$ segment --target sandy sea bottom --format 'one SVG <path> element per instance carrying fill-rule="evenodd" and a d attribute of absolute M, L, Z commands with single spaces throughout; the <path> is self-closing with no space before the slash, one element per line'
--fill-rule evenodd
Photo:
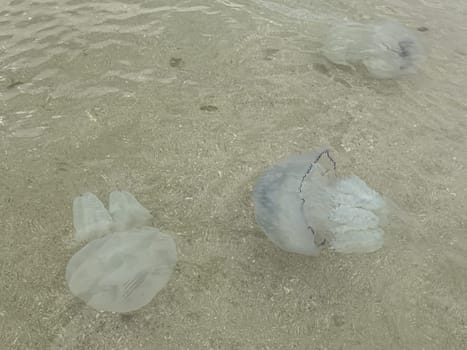
<path fill-rule="evenodd" d="M 467 6 L 464 1 L 323 1 L 279 0 L 157 1 L 49 1 L 13 0 L 0 9 L 0 329 L 0 344 L 6 349 L 462 349 L 467 345 L 467 238 L 466 234 L 467 170 L 466 38 Z M 286 156 L 315 149 L 325 144 L 333 148 L 340 174 L 355 174 L 397 205 L 397 212 L 386 229 L 385 247 L 368 255 L 340 255 L 327 252 L 316 258 L 288 254 L 275 248 L 255 223 L 251 195 L 256 177 L 267 167 Z M 168 285 L 144 308 L 128 315 L 95 312 L 70 294 L 64 279 L 65 266 L 78 247 L 72 244 L 71 202 L 81 192 L 92 191 L 104 199 L 116 188 L 130 191 L 155 217 L 156 226 L 175 237 L 178 253 L 177 267 Z M 372 80 L 362 71 L 332 65 L 319 55 L 324 21 L 347 17 L 360 22 L 382 15 L 391 16 L 415 31 L 427 49 L 425 62 L 416 75 L 395 81 Z"/>

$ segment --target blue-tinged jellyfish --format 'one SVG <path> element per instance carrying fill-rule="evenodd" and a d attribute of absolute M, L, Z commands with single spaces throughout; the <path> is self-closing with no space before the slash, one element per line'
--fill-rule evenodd
<path fill-rule="evenodd" d="M 342 253 L 364 253 L 376 251 L 382 247 L 384 233 L 382 227 L 386 220 L 387 205 L 382 196 L 367 186 L 357 175 L 341 178 L 336 177 L 336 164 L 328 149 L 320 151 L 288 158 L 266 170 L 258 179 L 254 191 L 255 218 L 258 224 L 270 240 L 281 249 L 289 252 L 313 256 L 319 255 L 321 249 L 326 246 L 334 251 Z"/>

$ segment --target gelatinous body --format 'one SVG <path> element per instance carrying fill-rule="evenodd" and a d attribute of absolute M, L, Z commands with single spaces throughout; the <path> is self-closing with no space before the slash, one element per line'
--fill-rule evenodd
<path fill-rule="evenodd" d="M 335 163 L 327 150 L 289 158 L 268 169 L 257 181 L 254 192 L 255 212 L 256 221 L 271 241 L 285 251 L 314 256 L 319 255 L 321 243 L 326 242 L 331 249 L 343 253 L 356 253 L 371 252 L 381 248 L 383 241 L 383 232 L 381 228 L 385 215 L 385 201 L 380 195 L 368 187 L 362 180 L 355 176 L 340 179 L 335 176 Z M 325 159 L 328 166 L 322 165 Z"/>
<path fill-rule="evenodd" d="M 314 233 L 307 223 L 303 213 L 303 199 L 299 189 L 299 185 L 309 166 L 310 161 L 308 156 L 302 157 L 293 157 L 270 168 L 258 179 L 254 190 L 255 216 L 257 222 L 271 241 L 281 248 L 287 251 L 302 254 L 315 256 L 319 254 L 319 249 L 315 242 L 315 238 Z"/>
<path fill-rule="evenodd" d="M 410 73 L 414 73 L 423 56 L 421 47 L 414 33 L 404 26 L 394 21 L 387 20 L 382 22 L 365 24 L 360 23 L 344 22 L 331 27 L 325 39 L 322 53 L 331 61 L 336 64 L 347 65 L 351 65 L 362 63 L 373 77 L 382 79 L 395 78 Z"/>
<path fill-rule="evenodd" d="M 78 297 L 95 309 L 116 312 L 128 312 L 136 310 L 148 303 L 167 283 L 176 263 L 176 248 L 174 240 L 168 235 L 162 233 L 157 229 L 149 226 L 153 220 L 150 212 L 139 203 L 132 194 L 122 191 L 115 191 L 110 194 L 109 203 L 110 213 L 93 193 L 86 193 L 76 198 L 73 203 L 73 218 L 75 230 L 75 238 L 79 241 L 90 241 L 71 258 L 66 268 L 65 276 L 72 294 Z"/>
<path fill-rule="evenodd" d="M 147 304 L 168 281 L 176 262 L 176 250 L 175 243 L 171 237 L 161 233 L 156 228 L 143 228 L 128 231 L 115 233 L 102 238 L 91 241 L 73 256 L 68 263 L 65 276 L 72 294 L 78 297 L 95 309 L 116 312 L 128 312 L 138 309 Z"/>
<path fill-rule="evenodd" d="M 112 191 L 109 196 L 109 212 L 112 217 L 114 226 L 114 230 L 119 231 L 131 228 L 147 226 L 151 224 L 153 218 L 150 212 L 139 203 L 131 193 L 123 191 Z"/>
<path fill-rule="evenodd" d="M 73 212 L 74 238 L 78 241 L 87 241 L 104 236 L 110 232 L 111 232 L 113 224 L 112 218 L 102 202 L 93 194 L 88 192 L 76 197 L 73 202 Z"/>

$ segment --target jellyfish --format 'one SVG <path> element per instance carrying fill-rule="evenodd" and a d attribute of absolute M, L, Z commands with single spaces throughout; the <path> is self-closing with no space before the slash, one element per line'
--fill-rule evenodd
<path fill-rule="evenodd" d="M 139 227 L 150 226 L 153 218 L 150 212 L 139 203 L 131 193 L 124 191 L 112 191 L 109 196 L 109 212 L 113 220 L 113 227 L 115 231 L 120 231 L 131 228 Z"/>
<path fill-rule="evenodd" d="M 131 193 L 124 191 L 112 191 L 109 196 L 109 210 L 107 210 L 102 202 L 92 193 L 88 192 L 76 197 L 73 201 L 73 224 L 75 229 L 74 234 L 75 241 L 83 242 L 102 237 L 111 232 L 120 231 L 131 228 L 150 226 L 153 218 L 149 211 L 141 205 Z"/>
<path fill-rule="evenodd" d="M 415 72 L 419 64 L 423 59 L 423 54 L 421 46 L 414 33 L 401 24 L 393 20 L 385 20 L 367 24 L 347 22 L 332 26 L 327 35 L 322 50 L 323 55 L 333 63 L 341 65 L 350 65 L 363 64 L 371 76 L 381 79 L 390 79 Z"/>
<path fill-rule="evenodd" d="M 168 282 L 176 263 L 176 246 L 172 237 L 151 226 L 152 216 L 129 192 L 115 191 L 110 194 L 108 211 L 96 196 L 91 193 L 86 193 L 76 198 L 73 203 L 75 238 L 79 240 L 91 240 L 84 247 L 72 256 L 66 267 L 65 278 L 72 294 L 82 300 L 88 305 L 98 310 L 124 313 L 136 310 L 150 302 L 153 298 Z"/>
<path fill-rule="evenodd" d="M 356 176 L 340 178 L 336 177 L 336 164 L 328 148 L 311 153 L 288 158 L 266 170 L 257 180 L 253 195 L 256 221 L 268 238 L 277 246 L 286 251 L 316 257 L 324 246 L 339 253 L 367 253 L 376 251 L 382 247 L 384 240 L 384 232 L 382 228 L 386 221 L 386 203 L 382 196 L 367 186 L 365 182 Z"/>
<path fill-rule="evenodd" d="M 73 215 L 74 237 L 75 241 L 83 242 L 104 236 L 112 231 L 113 224 L 112 217 L 98 197 L 92 193 L 88 192 L 76 197 L 73 201 Z"/>
<path fill-rule="evenodd" d="M 71 292 L 95 309 L 122 313 L 136 310 L 149 303 L 158 292 L 167 284 L 176 262 L 176 249 L 173 239 L 154 228 L 142 228 L 116 233 L 91 241 L 73 256 L 67 265 L 65 277 Z"/>
<path fill-rule="evenodd" d="M 304 215 L 304 199 L 300 187 L 302 180 L 306 173 L 311 162 L 308 155 L 294 156 L 281 162 L 266 170 L 262 176 L 257 180 L 254 190 L 254 196 L 255 217 L 256 221 L 270 240 L 282 249 L 289 252 L 313 256 L 318 256 L 320 249 L 315 241 L 315 234 L 312 227 L 308 224 Z"/>

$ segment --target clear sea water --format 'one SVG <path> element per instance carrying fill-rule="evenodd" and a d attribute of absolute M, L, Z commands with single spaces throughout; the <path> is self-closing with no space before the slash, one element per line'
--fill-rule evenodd
<path fill-rule="evenodd" d="M 334 0 L 88 1 L 2 0 L 0 18 L 0 349 L 466 349 L 467 339 L 467 5 L 466 1 L 410 0 Z M 255 224 L 251 196 L 253 182 L 266 167 L 288 155 L 312 150 L 324 145 L 332 147 L 341 174 L 356 174 L 397 205 L 396 215 L 386 229 L 386 245 L 378 252 L 365 255 L 340 255 L 326 252 L 316 259 L 286 253 L 276 249 Z M 105 199 L 115 188 L 132 192 L 155 217 L 156 225 L 176 238 L 179 260 L 171 282 L 142 310 L 125 316 L 92 310 L 70 294 L 64 279 L 64 267 L 77 248 L 70 245 L 72 232 L 71 202 L 76 195 L 89 190 Z M 345 20 L 364 22 L 388 15 L 414 30 L 426 50 L 426 59 L 417 74 L 397 80 L 384 81 L 368 78 L 363 71 L 332 65 L 318 53 L 329 24 Z"/>

